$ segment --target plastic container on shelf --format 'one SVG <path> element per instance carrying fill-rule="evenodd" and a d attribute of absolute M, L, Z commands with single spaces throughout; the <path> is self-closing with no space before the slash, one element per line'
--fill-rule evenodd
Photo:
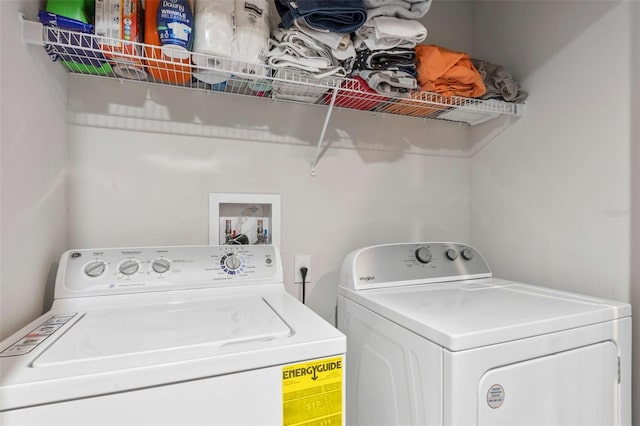
<path fill-rule="evenodd" d="M 50 11 L 41 10 L 37 16 L 44 26 L 43 36 L 44 46 L 50 58 L 54 61 L 58 61 L 72 72 L 99 75 L 108 75 L 112 74 L 112 68 L 102 53 L 98 44 L 93 36 L 94 26 L 88 23 L 84 13 L 78 13 L 77 4 L 72 2 L 73 6 L 60 7 L 60 1 L 47 2 L 47 9 L 55 10 L 61 13 L 67 13 L 85 20 L 79 20 Z"/>
<path fill-rule="evenodd" d="M 190 0 L 163 0 L 159 5 L 157 10 L 156 21 L 157 29 L 160 40 L 163 55 L 175 59 L 183 59 L 189 57 L 192 49 L 193 33 L 193 8 Z"/>
<path fill-rule="evenodd" d="M 187 53 L 186 57 L 177 54 L 169 56 L 164 52 L 172 53 L 167 45 L 164 49 L 159 35 L 157 18 L 161 0 L 145 0 L 145 33 L 144 40 L 145 44 L 144 55 L 148 73 L 151 79 L 157 82 L 180 84 L 185 84 L 190 82 L 192 77 L 192 69 L 191 65 L 190 54 Z"/>
<path fill-rule="evenodd" d="M 121 77 L 139 80 L 145 80 L 147 77 L 142 58 L 142 33 L 141 18 L 142 10 L 140 6 L 140 0 L 101 0 L 96 3 L 95 12 L 95 34 L 100 37 L 100 46 L 104 52 L 105 57 L 109 59 L 114 72 Z"/>
<path fill-rule="evenodd" d="M 87 17 L 85 10 L 85 0 L 48 0 L 46 4 L 46 11 L 61 16 L 76 20 L 89 25 L 89 20 Z"/>

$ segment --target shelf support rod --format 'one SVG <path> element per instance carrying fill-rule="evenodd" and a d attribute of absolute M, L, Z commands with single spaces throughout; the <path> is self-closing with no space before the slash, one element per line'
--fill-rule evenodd
<path fill-rule="evenodd" d="M 316 176 L 316 166 L 321 155 L 322 142 L 323 142 L 328 125 L 334 106 L 339 88 L 337 85 L 334 89 L 328 109 L 323 126 L 319 139 L 316 150 L 316 155 L 311 167 L 311 176 Z"/>

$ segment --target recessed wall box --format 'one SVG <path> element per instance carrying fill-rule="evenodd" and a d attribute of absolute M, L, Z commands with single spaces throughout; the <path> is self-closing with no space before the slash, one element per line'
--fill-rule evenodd
<path fill-rule="evenodd" d="M 209 245 L 241 243 L 239 244 L 272 244 L 280 248 L 280 194 L 245 194 L 223 193 L 209 193 Z"/>

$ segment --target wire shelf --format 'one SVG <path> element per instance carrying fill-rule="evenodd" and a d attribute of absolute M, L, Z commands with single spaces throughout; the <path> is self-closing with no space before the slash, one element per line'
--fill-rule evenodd
<path fill-rule="evenodd" d="M 163 51 L 161 47 L 128 41 L 119 40 L 61 29 L 23 20 L 23 36 L 26 42 L 43 45 L 52 59 L 60 62 L 72 73 L 90 74 L 103 77 L 138 80 L 150 83 L 178 86 L 207 91 L 212 91 L 310 104 L 325 104 L 333 108 L 352 109 L 385 114 L 451 121 L 475 125 L 502 115 L 521 116 L 524 105 L 492 100 L 481 100 L 453 96 L 448 98 L 435 93 L 417 91 L 406 97 L 372 91 L 357 78 L 328 78 L 318 79 L 306 72 L 284 68 L 274 68 L 263 64 L 242 62 L 222 57 L 193 52 Z"/>

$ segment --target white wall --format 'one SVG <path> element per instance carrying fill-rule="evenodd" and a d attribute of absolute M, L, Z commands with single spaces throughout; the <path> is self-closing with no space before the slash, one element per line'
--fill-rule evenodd
<path fill-rule="evenodd" d="M 630 258 L 631 262 L 631 303 L 635 309 L 633 326 L 634 340 L 633 348 L 634 358 L 633 369 L 635 402 L 639 400 L 640 396 L 640 272 L 640 121 L 636 118 L 640 116 L 640 79 L 632 77 L 631 86 L 631 92 L 634 96 L 631 103 L 630 115 L 632 119 L 632 128 L 631 132 L 632 146 L 630 161 L 632 174 L 631 185 L 632 208 L 630 212 L 632 231 L 631 235 L 632 247 Z M 629 18 L 632 23 L 631 45 L 632 71 L 631 76 L 640 76 L 640 24 L 640 2 L 633 2 L 632 11 Z M 635 408 L 633 425 L 640 425 L 640 404 L 636 403 Z"/>
<path fill-rule="evenodd" d="M 624 213 L 630 210 L 630 94 L 631 71 L 630 64 L 631 22 L 629 18 L 630 2 L 478 2 L 474 4 L 474 55 L 496 61 L 501 60 L 531 93 L 527 103 L 525 117 L 509 127 L 478 151 L 472 159 L 472 240 L 484 254 L 497 275 L 599 296 L 628 301 L 630 285 L 630 218 Z M 493 124 L 489 123 L 484 128 L 472 129 L 474 143 L 481 142 Z"/>
<path fill-rule="evenodd" d="M 471 210 L 472 241 L 486 257 L 496 275 L 537 284 L 631 302 L 635 311 L 634 330 L 636 343 L 640 337 L 638 311 L 640 307 L 639 254 L 639 173 L 638 83 L 640 52 L 638 25 L 640 17 L 638 1 L 546 2 L 535 1 L 507 2 L 474 2 L 474 55 L 505 64 L 531 93 L 524 118 L 500 132 L 495 132 L 494 122 L 472 130 L 472 142 L 481 148 L 472 159 Z M 634 402 L 640 401 L 640 349 L 634 344 Z M 640 424 L 640 407 L 635 403 L 634 424 Z"/>
<path fill-rule="evenodd" d="M 29 321 L 41 314 L 48 290 L 46 286 L 52 284 L 57 260 L 66 247 L 66 191 L 67 177 L 66 96 L 66 80 L 60 66 L 51 63 L 41 47 L 23 45 L 18 19 L 18 11 L 22 11 L 32 18 L 37 15 L 38 1 L 0 1 L 0 7 L 0 114 L 1 195 L 0 242 L 0 339 L 5 338 Z"/>
<path fill-rule="evenodd" d="M 312 257 L 312 284 L 308 289 L 308 303 L 329 321 L 333 321 L 338 271 L 346 254 L 357 247 L 388 241 L 427 240 L 469 240 L 469 161 L 465 156 L 467 127 L 446 123 L 426 124 L 423 120 L 390 118 L 348 111 L 335 111 L 327 137 L 331 146 L 319 161 L 315 178 L 309 174 L 326 109 L 232 96 L 100 81 L 99 85 L 86 78 L 73 78 L 69 89 L 74 121 L 86 123 L 70 126 L 70 182 L 69 205 L 70 241 L 71 247 L 182 244 L 208 244 L 208 196 L 209 192 L 278 193 L 282 198 L 282 252 L 286 286 L 295 295 L 299 289 L 293 286 L 293 255 L 309 253 Z M 100 128 L 100 123 L 119 120 L 125 131 Z M 138 118 L 115 117 L 111 112 L 136 110 Z"/>

